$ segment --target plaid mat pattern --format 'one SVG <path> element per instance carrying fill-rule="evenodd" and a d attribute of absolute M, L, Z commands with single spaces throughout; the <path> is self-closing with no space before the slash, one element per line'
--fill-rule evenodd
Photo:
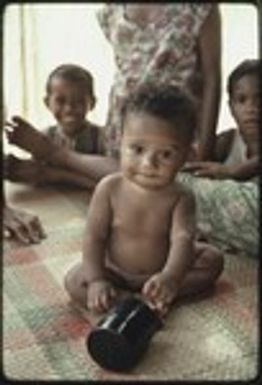
<path fill-rule="evenodd" d="M 3 298 L 3 365 L 5 376 L 13 380 L 124 380 L 128 381 L 147 380 L 243 380 L 250 381 L 258 374 L 258 286 L 257 261 L 246 257 L 226 254 L 225 270 L 217 286 L 215 293 L 210 297 L 189 302 L 180 303 L 170 314 L 163 329 L 154 335 L 147 352 L 138 364 L 129 374 L 119 374 L 104 370 L 97 365 L 88 354 L 85 343 L 87 336 L 93 326 L 93 321 L 84 319 L 70 304 L 68 296 L 63 287 L 63 277 L 70 266 L 80 259 L 88 196 L 86 192 L 45 189 L 30 189 L 24 186 L 7 185 L 9 198 L 16 206 L 35 212 L 41 218 L 49 237 L 41 244 L 25 247 L 18 247 L 6 241 L 4 245 Z"/>

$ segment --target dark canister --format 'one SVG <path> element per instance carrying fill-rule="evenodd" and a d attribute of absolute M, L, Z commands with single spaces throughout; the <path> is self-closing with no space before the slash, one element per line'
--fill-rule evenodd
<path fill-rule="evenodd" d="M 162 325 L 162 323 L 156 312 L 149 307 L 145 302 L 138 298 L 134 297 L 130 297 L 121 302 L 106 315 L 89 334 L 87 340 L 87 348 L 92 358 L 102 367 L 109 370 L 120 371 L 125 371 L 130 369 L 134 366 L 145 351 L 152 336 Z"/>

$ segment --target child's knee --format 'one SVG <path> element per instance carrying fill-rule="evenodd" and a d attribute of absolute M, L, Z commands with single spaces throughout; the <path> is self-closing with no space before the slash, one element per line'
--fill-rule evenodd
<path fill-rule="evenodd" d="M 64 278 L 64 286 L 66 290 L 70 296 L 73 300 L 80 301 L 82 302 L 83 298 L 83 294 L 84 289 L 83 284 L 81 277 L 81 273 L 79 264 L 70 269 L 66 274 Z"/>

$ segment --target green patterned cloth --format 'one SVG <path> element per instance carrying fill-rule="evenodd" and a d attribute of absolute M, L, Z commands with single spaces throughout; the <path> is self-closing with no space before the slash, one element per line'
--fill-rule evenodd
<path fill-rule="evenodd" d="M 245 182 L 239 182 L 231 180 L 216 180 L 207 178 L 197 177 L 187 173 L 179 173 L 178 180 L 193 190 L 196 196 L 198 224 L 199 230 L 205 234 L 210 240 L 225 250 L 243 254 L 254 257 L 258 256 L 259 230 L 259 212 L 258 208 L 259 200 L 259 188 L 256 180 Z"/>

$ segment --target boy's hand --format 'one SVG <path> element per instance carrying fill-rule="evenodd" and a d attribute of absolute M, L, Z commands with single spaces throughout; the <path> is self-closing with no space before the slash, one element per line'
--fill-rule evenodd
<path fill-rule="evenodd" d="M 142 289 L 142 293 L 146 299 L 152 307 L 159 311 L 160 315 L 165 315 L 167 312 L 169 307 L 173 301 L 177 294 L 177 287 L 173 278 L 169 277 L 163 273 L 157 273 L 150 277 L 145 283 Z"/>
<path fill-rule="evenodd" d="M 103 279 L 99 279 L 92 282 L 88 284 L 87 295 L 87 308 L 92 311 L 99 312 L 103 312 L 109 309 L 112 305 L 113 301 L 116 297 L 116 293 L 117 294 L 115 289 L 109 281 Z"/>
<path fill-rule="evenodd" d="M 19 116 L 13 116 L 10 122 L 5 122 L 5 132 L 9 143 L 17 146 L 24 150 L 29 152 L 34 155 L 38 159 L 46 160 L 50 159 L 51 154 L 56 151 L 56 148 L 49 137 L 35 128 L 28 122 L 24 119 Z"/>

